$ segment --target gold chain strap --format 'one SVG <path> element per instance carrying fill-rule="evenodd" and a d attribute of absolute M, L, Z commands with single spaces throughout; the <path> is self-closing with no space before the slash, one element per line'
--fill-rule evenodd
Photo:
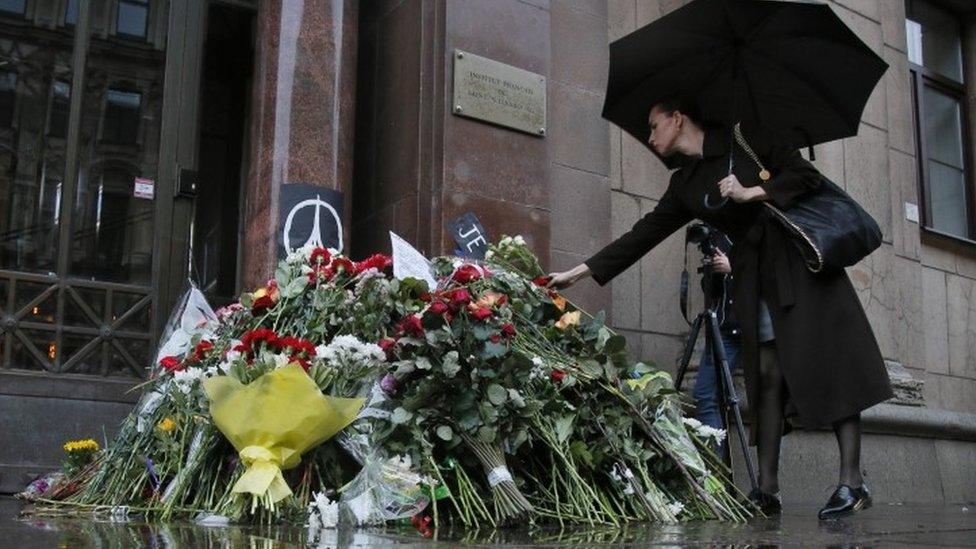
<path fill-rule="evenodd" d="M 759 175 L 760 180 L 764 181 L 768 181 L 772 174 L 767 170 L 757 155 L 746 141 L 741 131 L 740 123 L 736 123 L 734 127 L 734 136 L 738 144 L 755 163 L 760 168 Z"/>

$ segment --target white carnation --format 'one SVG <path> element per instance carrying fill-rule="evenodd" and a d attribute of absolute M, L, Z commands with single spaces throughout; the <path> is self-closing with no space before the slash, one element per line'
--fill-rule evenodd
<path fill-rule="evenodd" d="M 684 417 L 682 420 L 684 424 L 696 430 L 700 428 L 703 424 L 697 419 L 688 417 Z"/>
<path fill-rule="evenodd" d="M 684 510 L 684 505 L 681 503 L 676 501 L 671 503 L 667 504 L 667 508 L 672 515 L 677 516 Z"/>
<path fill-rule="evenodd" d="M 309 520 L 309 526 L 313 529 L 324 528 L 331 529 L 335 528 L 338 523 L 338 502 L 330 501 L 326 495 L 320 491 L 314 494 L 313 499 L 309 504 L 308 510 Z"/>

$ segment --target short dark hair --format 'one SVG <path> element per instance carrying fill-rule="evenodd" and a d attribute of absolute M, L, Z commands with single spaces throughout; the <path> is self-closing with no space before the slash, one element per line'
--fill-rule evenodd
<path fill-rule="evenodd" d="M 672 97 L 656 103 L 651 107 L 657 107 L 670 115 L 676 111 L 680 112 L 697 124 L 701 124 L 701 119 L 697 104 L 694 100 L 686 97 Z"/>

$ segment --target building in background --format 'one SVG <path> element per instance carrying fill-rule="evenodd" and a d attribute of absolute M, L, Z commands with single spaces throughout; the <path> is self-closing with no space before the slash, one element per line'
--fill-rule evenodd
<path fill-rule="evenodd" d="M 297 182 L 343 193 L 343 244 L 356 258 L 388 249 L 391 229 L 431 256 L 454 250 L 447 223 L 473 211 L 493 238 L 521 233 L 552 271 L 573 267 L 652 210 L 669 174 L 645 146 L 600 119 L 607 68 L 608 43 L 686 3 L 681 0 L 0 0 L 0 436 L 0 492 L 18 489 L 32 474 L 57 464 L 63 439 L 110 433 L 136 397 L 127 391 L 146 375 L 155 339 L 189 277 L 218 305 L 269 277 L 276 259 L 283 187 Z M 858 137 L 817 147 L 815 165 L 862 203 L 883 227 L 883 247 L 849 271 L 889 365 L 898 397 L 865 415 L 864 467 L 879 501 L 959 502 L 976 500 L 976 169 L 975 163 L 976 5 L 960 0 L 835 0 L 833 10 L 891 66 L 866 107 Z M 678 309 L 679 276 L 685 261 L 683 232 L 677 233 L 606 287 L 583 281 L 568 293 L 588 310 L 605 309 L 636 355 L 672 370 L 688 328 Z M 466 116 L 454 102 L 454 69 L 459 51 L 487 58 L 544 78 L 546 125 L 535 132 L 517 131 Z M 819 502 L 836 475 L 831 432 L 802 431 L 785 439 L 782 471 L 785 500 Z"/>

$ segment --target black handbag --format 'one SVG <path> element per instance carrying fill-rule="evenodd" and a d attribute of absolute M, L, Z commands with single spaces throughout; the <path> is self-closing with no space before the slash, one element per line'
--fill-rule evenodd
<path fill-rule="evenodd" d="M 792 241 L 798 248 L 808 269 L 814 273 L 837 271 L 855 264 L 878 248 L 882 241 L 882 233 L 877 223 L 861 206 L 842 189 L 823 175 L 822 181 L 818 188 L 799 199 L 798 203 L 787 209 L 781 209 L 767 201 L 763 203 L 775 219 L 779 221 L 792 237 Z M 746 141 L 737 123 L 733 131 L 737 143 L 756 163 L 762 174 L 769 174 L 759 158 Z"/>

